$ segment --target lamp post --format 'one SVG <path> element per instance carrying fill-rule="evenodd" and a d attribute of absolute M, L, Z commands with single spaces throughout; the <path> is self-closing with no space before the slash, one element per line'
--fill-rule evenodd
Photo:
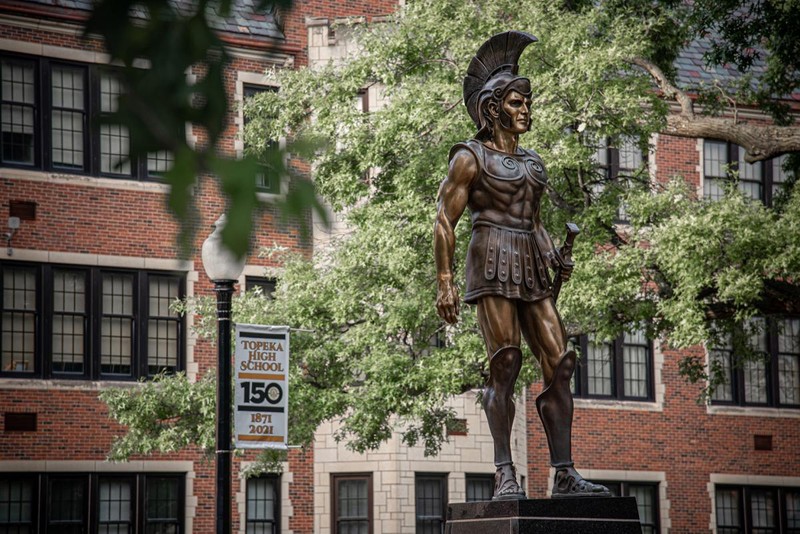
<path fill-rule="evenodd" d="M 215 229 L 202 245 L 202 260 L 207 276 L 214 282 L 217 304 L 218 336 L 218 358 L 217 369 L 218 377 L 216 414 L 217 418 L 216 437 L 216 534 L 230 534 L 231 530 L 231 393 L 231 302 L 235 283 L 244 269 L 244 258 L 239 258 L 222 244 L 221 233 L 226 221 L 224 213 L 214 224 Z"/>

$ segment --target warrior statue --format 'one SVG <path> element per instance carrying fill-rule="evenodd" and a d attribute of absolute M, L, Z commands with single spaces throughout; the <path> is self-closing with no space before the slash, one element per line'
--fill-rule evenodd
<path fill-rule="evenodd" d="M 531 85 L 528 79 L 517 75 L 519 57 L 527 45 L 538 40 L 531 34 L 513 31 L 495 35 L 483 44 L 470 64 L 464 82 L 464 103 L 478 130 L 476 137 L 451 148 L 448 175 L 440 186 L 434 236 L 438 289 L 436 305 L 439 315 L 451 325 L 457 322 L 459 310 L 458 292 L 453 280 L 454 229 L 465 208 L 469 206 L 473 232 L 466 259 L 466 304 L 477 304 L 477 316 L 489 359 L 489 375 L 483 397 L 483 405 L 494 443 L 495 478 L 494 499 L 525 499 L 524 490 L 519 486 L 511 454 L 511 435 L 515 412 L 513 391 L 522 363 L 520 332 L 542 367 L 544 389 L 535 402 L 545 431 L 555 474 L 552 497 L 609 496 L 608 488 L 585 480 L 574 468 L 571 453 L 572 397 L 569 383 L 575 367 L 576 353 L 568 349 L 565 329 L 555 306 L 554 287 L 569 278 L 573 266 L 556 247 L 540 221 L 540 202 L 548 182 L 542 160 L 536 152 L 518 147 L 518 137 L 529 130 L 531 122 Z M 552 283 L 548 267 L 556 271 L 556 283 Z"/>

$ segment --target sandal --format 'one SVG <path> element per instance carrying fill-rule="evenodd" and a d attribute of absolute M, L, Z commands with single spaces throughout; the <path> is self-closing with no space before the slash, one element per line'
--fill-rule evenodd
<path fill-rule="evenodd" d="M 607 487 L 585 480 L 571 465 L 557 468 L 554 479 L 554 484 L 552 492 L 552 498 L 600 497 L 610 497 L 612 496 Z"/>
<path fill-rule="evenodd" d="M 498 467 L 495 475 L 495 488 L 492 500 L 520 500 L 526 498 L 525 492 L 519 485 L 517 481 L 516 471 L 512 462 L 505 462 L 496 466 Z"/>

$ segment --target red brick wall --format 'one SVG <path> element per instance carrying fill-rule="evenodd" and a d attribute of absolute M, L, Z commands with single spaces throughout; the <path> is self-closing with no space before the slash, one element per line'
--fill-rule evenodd
<path fill-rule="evenodd" d="M 7 210 L 11 199 L 33 201 L 37 204 L 36 220 L 23 222 L 13 242 L 15 249 L 172 259 L 178 259 L 177 232 L 180 227 L 166 208 L 167 192 L 157 189 L 98 187 L 96 180 L 89 179 L 89 183 L 11 178 L 13 171 L 0 168 L 0 209 Z M 36 389 L 0 388 L 0 412 L 36 412 L 38 419 L 38 432 L 5 433 L 0 421 L 0 460 L 104 460 L 114 437 L 125 430 L 107 418 L 107 407 L 97 399 L 98 390 L 41 383 Z M 298 50 L 294 65 L 307 65 L 307 38 L 306 17 L 376 16 L 391 13 L 396 1 L 363 1 L 351 2 L 316 1 L 295 3 L 295 8 L 284 16 L 288 48 Z M 249 264 L 270 266 L 275 260 L 257 257 L 258 248 L 280 245 L 310 256 L 310 240 L 301 234 L 301 222 L 305 222 L 310 232 L 310 215 L 303 221 L 280 222 L 275 208 L 265 207 L 255 216 L 256 231 L 253 237 Z M 194 287 L 197 295 L 212 295 L 212 286 L 203 272 L 198 250 L 225 206 L 216 179 L 206 176 L 200 178 L 194 192 L 196 233 L 191 257 L 200 276 Z M 289 466 L 293 479 L 288 494 L 294 513 L 287 527 L 298 533 L 313 533 L 313 449 L 290 451 Z M 214 462 L 204 461 L 200 451 L 192 449 L 175 454 L 154 456 L 148 459 L 194 461 L 194 495 L 199 499 L 193 526 L 196 533 L 212 532 L 214 528 Z M 75 35 L 0 24 L 0 38 L 101 52 L 103 46 L 96 40 L 83 40 Z M 258 60 L 235 58 L 225 76 L 227 92 L 233 102 L 237 71 L 262 73 L 270 64 Z M 236 125 L 237 107 L 233 103 L 220 147 L 222 153 L 233 156 L 240 127 Z M 216 366 L 216 350 L 213 344 L 199 340 L 193 353 L 201 374 Z M 239 460 L 235 460 L 233 492 L 239 492 L 237 476 Z M 205 140 L 204 132 L 193 131 L 201 147 Z M 234 506 L 234 529 L 238 528 L 238 515 Z M 244 457 L 252 459 L 252 451 Z"/>

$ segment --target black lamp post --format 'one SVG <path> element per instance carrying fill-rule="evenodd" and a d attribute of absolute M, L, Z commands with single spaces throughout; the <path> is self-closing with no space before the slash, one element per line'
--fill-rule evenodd
<path fill-rule="evenodd" d="M 244 268 L 244 258 L 239 259 L 224 246 L 221 239 L 221 233 L 225 223 L 225 215 L 221 215 L 214 225 L 215 229 L 202 245 L 202 261 L 208 277 L 214 282 L 217 304 L 218 336 L 218 378 L 216 414 L 217 418 L 216 439 L 216 534 L 230 534 L 232 522 L 231 509 L 231 395 L 232 366 L 231 361 L 231 302 L 235 284 Z"/>

